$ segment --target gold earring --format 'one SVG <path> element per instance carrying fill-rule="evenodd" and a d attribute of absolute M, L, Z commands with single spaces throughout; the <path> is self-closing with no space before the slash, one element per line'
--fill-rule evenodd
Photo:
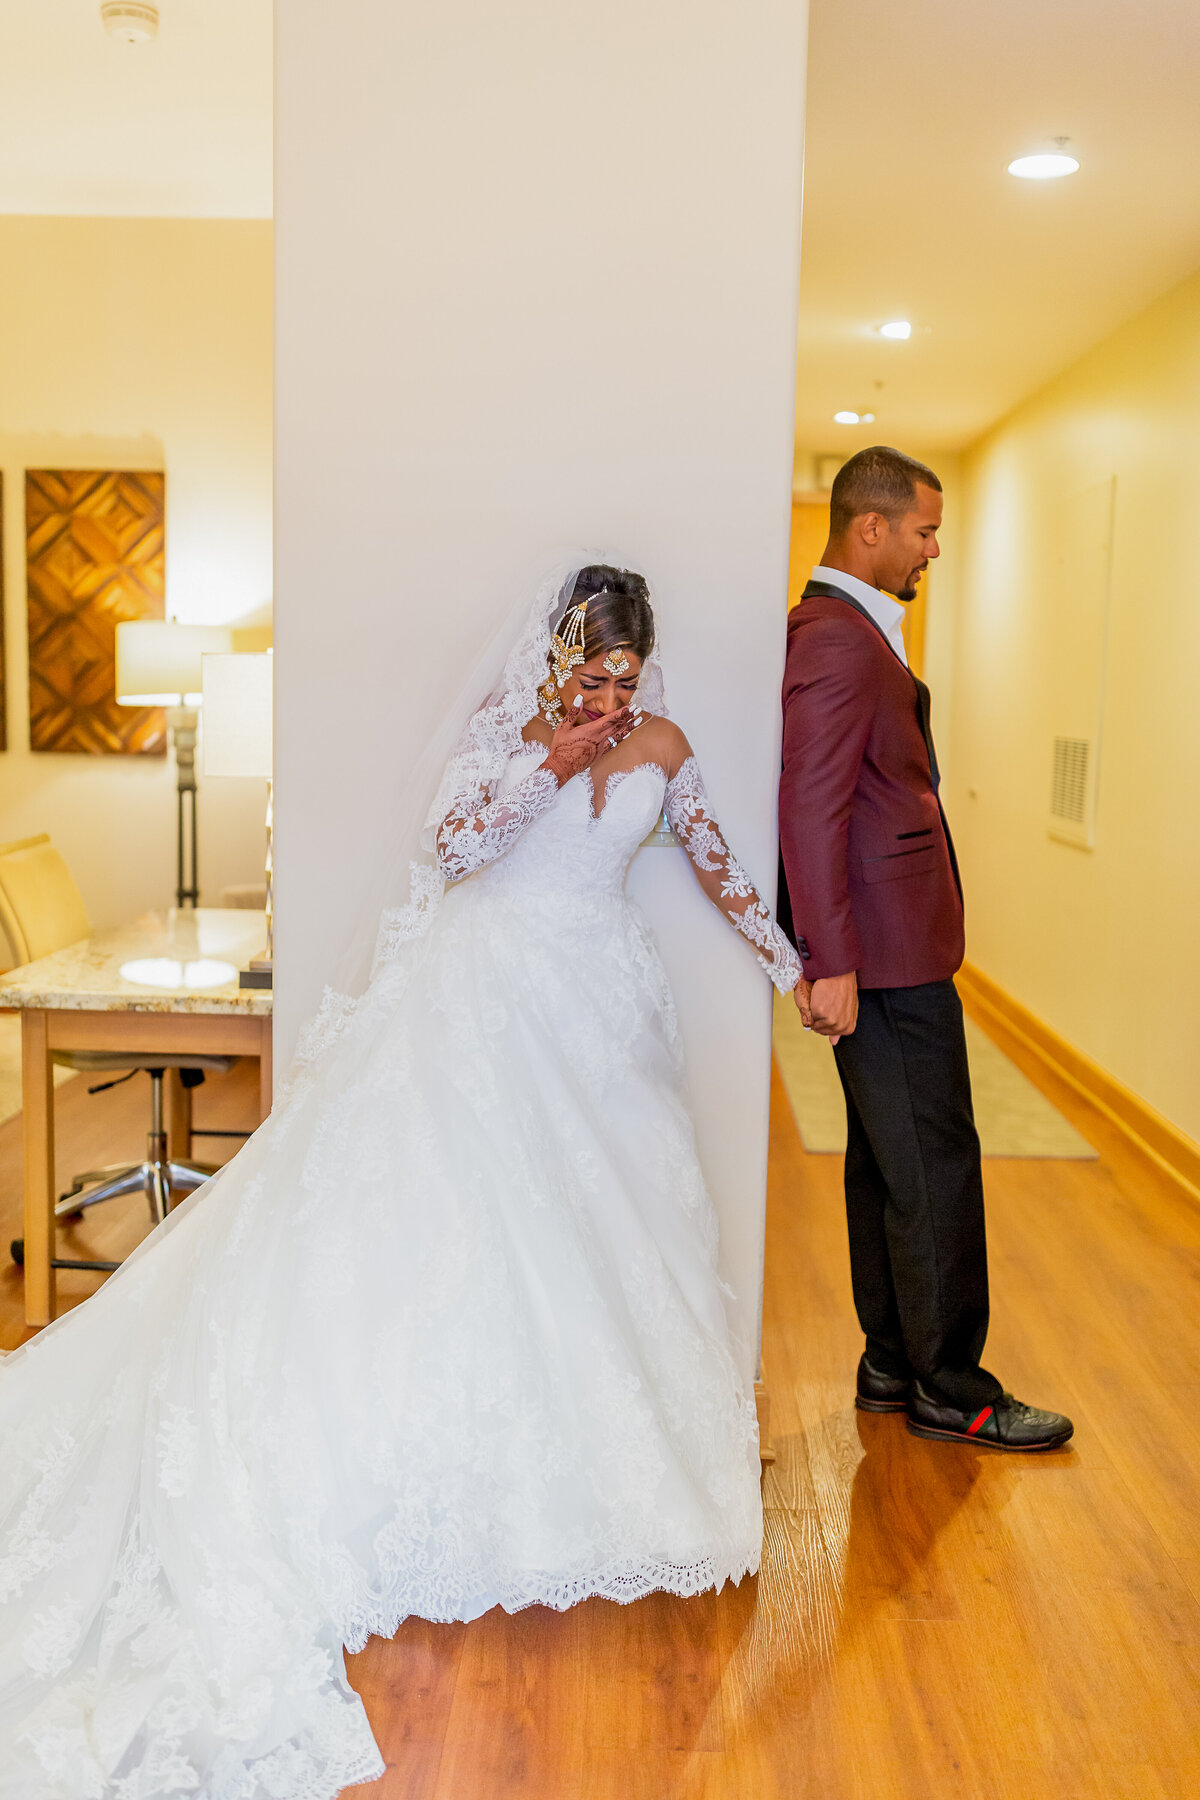
<path fill-rule="evenodd" d="M 556 728 L 563 723 L 563 715 L 560 697 L 555 679 L 551 675 L 538 691 L 542 714 L 545 720 L 552 728 Z"/>

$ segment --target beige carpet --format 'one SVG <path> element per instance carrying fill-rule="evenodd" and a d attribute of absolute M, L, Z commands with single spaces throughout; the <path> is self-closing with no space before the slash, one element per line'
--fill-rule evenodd
<path fill-rule="evenodd" d="M 19 1113 L 22 1105 L 21 1084 L 21 1019 L 19 1013 L 0 1013 L 0 1124 Z M 72 1079 L 73 1071 L 56 1067 L 53 1074 L 56 1084 Z"/>
<path fill-rule="evenodd" d="M 966 1030 L 976 1120 L 984 1156 L 1096 1159 L 1097 1152 L 969 1018 Z M 825 1039 L 803 1029 L 793 1001 L 776 995 L 774 1031 L 775 1056 L 805 1148 L 812 1153 L 843 1153 L 846 1141 L 844 1101 L 831 1047 Z"/>

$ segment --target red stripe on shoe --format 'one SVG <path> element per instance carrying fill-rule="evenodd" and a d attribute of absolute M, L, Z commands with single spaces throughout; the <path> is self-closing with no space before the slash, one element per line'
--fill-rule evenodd
<path fill-rule="evenodd" d="M 967 1428 L 967 1436 L 973 1436 L 978 1432 L 992 1414 L 993 1408 L 989 1403 L 976 1417 Z"/>

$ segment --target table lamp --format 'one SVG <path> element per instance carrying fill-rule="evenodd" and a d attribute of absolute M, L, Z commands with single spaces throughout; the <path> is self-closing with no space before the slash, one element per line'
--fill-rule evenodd
<path fill-rule="evenodd" d="M 267 780 L 266 841 L 266 915 L 267 941 L 265 958 L 253 960 L 238 976 L 241 987 L 272 987 L 273 939 L 272 748 L 273 741 L 272 652 L 218 653 L 203 655 L 202 683 L 204 704 L 204 768 L 206 777 L 255 777 Z"/>
<path fill-rule="evenodd" d="M 144 620 L 119 623 L 116 628 L 116 698 L 119 705 L 167 707 L 167 722 L 171 730 L 177 770 L 177 907 L 199 905 L 195 756 L 198 710 L 202 700 L 201 659 L 206 652 L 224 652 L 233 648 L 230 628 L 181 624 L 177 621 Z M 186 836 L 190 852 L 190 882 L 185 878 L 185 798 L 189 797 L 190 829 Z"/>

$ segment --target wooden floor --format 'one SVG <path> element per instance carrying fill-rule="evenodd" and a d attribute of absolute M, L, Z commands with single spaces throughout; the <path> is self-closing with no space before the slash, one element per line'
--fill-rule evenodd
<path fill-rule="evenodd" d="M 987 1166 L 995 1317 L 987 1360 L 1021 1397 L 1070 1410 L 1078 1425 L 1073 1448 L 1039 1460 L 912 1439 L 899 1418 L 856 1415 L 849 1400 L 859 1346 L 850 1302 L 838 1158 L 805 1155 L 780 1092 L 773 1113 L 765 1352 L 779 1461 L 765 1475 L 766 1540 L 762 1575 L 718 1596 L 489 1615 L 468 1628 L 410 1624 L 350 1663 L 389 1767 L 381 1781 L 351 1790 L 354 1800 L 981 1800 L 1192 1800 L 1200 1781 L 1200 1210 L 1128 1156 L 1114 1133 L 1068 1094 L 1054 1096 L 1102 1151 L 1102 1162 L 989 1162 Z M 65 1161 L 116 1156 L 144 1127 L 142 1082 L 90 1101 L 77 1081 L 59 1095 Z M 196 1111 L 209 1124 L 253 1122 L 253 1070 L 206 1085 Z M 15 1227 L 18 1151 L 12 1125 L 0 1127 L 0 1224 Z M 19 1285 L 10 1270 L 0 1276 L 0 1343 L 19 1341 Z M 75 1231 L 99 1247 L 141 1227 L 134 1212 Z M 66 1276 L 63 1288 L 81 1294 L 96 1278 Z"/>
<path fill-rule="evenodd" d="M 57 1190 L 64 1191 L 77 1173 L 97 1166 L 139 1160 L 144 1152 L 150 1112 L 149 1077 L 142 1074 L 102 1094 L 88 1095 L 87 1077 L 77 1076 L 55 1090 Z M 9 1257 L 10 1240 L 23 1234 L 21 1118 L 16 1116 L 0 1124 L 0 1350 L 11 1350 L 34 1333 L 25 1329 L 22 1274 Z M 147 1201 L 140 1194 L 101 1204 L 76 1223 L 59 1228 L 59 1255 L 94 1260 L 119 1260 L 129 1253 L 149 1230 L 150 1218 Z M 194 1126 L 251 1131 L 258 1122 L 258 1065 L 254 1059 L 240 1059 L 226 1075 L 208 1075 L 194 1097 Z M 105 1277 L 95 1273 L 60 1271 L 58 1275 L 58 1311 L 65 1312 L 95 1291 Z M 204 1163 L 221 1164 L 235 1153 L 242 1140 L 196 1136 L 193 1155 Z"/>

